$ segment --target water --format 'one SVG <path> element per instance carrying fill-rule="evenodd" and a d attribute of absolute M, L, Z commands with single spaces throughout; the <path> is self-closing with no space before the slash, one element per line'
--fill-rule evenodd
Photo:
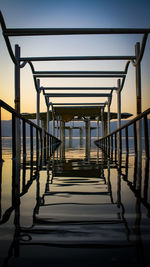
<path fill-rule="evenodd" d="M 120 169 L 114 156 L 108 160 L 101 150 L 97 149 L 92 139 L 90 153 L 85 151 L 85 139 L 81 145 L 79 138 L 74 138 L 70 147 L 68 139 L 66 139 L 66 151 L 62 153 L 61 145 L 55 152 L 51 159 L 39 165 L 36 164 L 35 153 L 32 164 L 30 161 L 29 142 L 27 144 L 27 161 L 18 166 L 12 163 L 11 146 L 11 138 L 3 138 L 3 157 L 4 161 L 1 168 L 0 177 L 0 200 L 0 266 L 69 266 L 125 266 L 129 265 L 136 266 L 149 266 L 150 226 L 150 196 L 149 173 L 149 163 L 143 155 L 140 167 L 134 155 L 133 150 L 127 157 L 123 152 L 121 168 Z"/>

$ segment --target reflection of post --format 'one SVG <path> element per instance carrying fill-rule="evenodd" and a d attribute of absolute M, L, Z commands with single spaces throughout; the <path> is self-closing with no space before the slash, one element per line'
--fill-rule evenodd
<path fill-rule="evenodd" d="M 108 135 L 107 134 L 107 121 L 108 120 L 104 119 L 104 136 Z"/>
<path fill-rule="evenodd" d="M 86 158 L 89 159 L 90 157 L 90 120 L 88 119 L 87 118 L 85 122 L 86 134 Z"/>
<path fill-rule="evenodd" d="M 42 132 L 42 141 L 41 139 L 42 143 L 42 147 L 44 148 L 42 151 L 43 155 L 41 156 L 45 158 L 44 159 L 46 158 L 46 153 L 45 140 L 46 138 L 44 130 L 46 131 L 47 129 L 47 119 L 43 119 L 41 120 Z"/>
<path fill-rule="evenodd" d="M 73 147 L 72 146 L 72 128 L 69 128 L 69 148 Z"/>
<path fill-rule="evenodd" d="M 120 208 L 121 200 L 121 180 L 120 169 L 118 170 L 117 183 L 117 204 L 118 208 Z"/>
<path fill-rule="evenodd" d="M 107 180 L 108 186 L 108 190 L 110 194 L 110 198 L 112 203 L 113 203 L 112 188 L 111 186 L 110 175 L 110 162 L 111 161 L 107 160 L 107 165 L 108 173 Z"/>
<path fill-rule="evenodd" d="M 15 241 L 14 254 L 15 256 L 19 256 L 20 253 L 19 248 L 19 240 L 20 224 L 20 190 L 20 165 L 17 161 L 13 160 L 13 164 L 12 166 L 13 170 L 12 185 L 12 206 L 16 207 L 15 208 L 15 215 L 14 219 L 15 229 L 15 238 L 14 236 L 16 243 Z"/>
<path fill-rule="evenodd" d="M 142 150 L 140 154 L 140 150 L 138 154 L 137 166 L 137 170 L 136 185 L 136 190 L 137 190 L 140 195 L 141 193 L 141 187 L 142 173 Z"/>
<path fill-rule="evenodd" d="M 83 147 L 83 128 L 81 126 L 80 131 L 80 147 Z"/>
<path fill-rule="evenodd" d="M 61 135 L 62 140 L 61 138 L 62 141 L 62 158 L 65 158 L 65 123 L 62 119 Z"/>
<path fill-rule="evenodd" d="M 148 199 L 148 195 L 149 181 L 149 159 L 146 159 L 145 164 L 145 173 L 144 188 L 144 201 L 146 201 L 146 203 Z"/>

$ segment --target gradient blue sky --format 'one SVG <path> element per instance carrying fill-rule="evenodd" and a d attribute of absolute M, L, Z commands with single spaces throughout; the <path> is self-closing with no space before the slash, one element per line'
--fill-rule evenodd
<path fill-rule="evenodd" d="M 141 1 L 137 0 L 119 0 L 106 0 L 102 1 L 98 0 L 87 1 L 83 0 L 78 1 L 50 0 L 36 1 L 32 0 L 0 0 L 0 7 L 4 17 L 6 24 L 8 28 L 31 27 L 97 27 L 115 28 L 120 27 L 150 27 L 150 1 L 146 0 Z M 11 38 L 12 48 L 17 42 L 21 47 L 21 52 L 22 56 L 38 56 L 77 55 L 134 55 L 134 46 L 137 41 L 141 41 L 142 36 L 134 35 L 102 36 L 63 36 L 41 37 L 19 37 Z M 9 57 L 2 34 L 0 32 L 0 44 L 1 48 L 0 55 L 0 98 L 12 106 L 14 106 L 13 100 L 14 98 L 14 67 Z M 107 62 L 66 62 L 36 63 L 34 67 L 38 70 L 124 70 L 125 62 Z M 21 72 L 21 112 L 36 112 L 36 96 L 30 68 L 27 65 Z M 66 86 L 116 86 L 116 79 L 83 79 L 61 79 L 41 80 L 41 85 Z M 130 112 L 135 114 L 136 110 L 135 91 L 135 68 L 130 64 L 128 75 L 122 94 L 122 111 Z M 150 80 L 150 70 L 149 66 L 150 60 L 150 37 L 148 37 L 147 45 L 142 63 L 142 109 L 144 110 L 149 107 L 150 92 L 149 88 Z M 116 95 L 114 91 L 111 110 L 116 112 Z M 41 103 L 41 111 L 46 110 L 44 99 L 42 96 Z M 66 102 L 66 99 L 52 99 L 53 101 Z M 90 101 L 101 101 L 100 99 L 91 99 Z M 78 100 L 83 102 L 83 99 Z M 70 98 L 68 101 L 72 101 Z"/>

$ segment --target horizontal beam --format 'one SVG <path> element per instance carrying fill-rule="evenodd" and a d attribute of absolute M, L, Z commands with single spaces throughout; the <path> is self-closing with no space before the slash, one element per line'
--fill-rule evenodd
<path fill-rule="evenodd" d="M 112 94 L 104 93 L 93 93 L 95 94 L 91 93 L 48 93 L 50 94 L 43 92 L 43 94 L 49 97 L 108 97 Z"/>
<path fill-rule="evenodd" d="M 108 91 L 112 90 L 116 90 L 118 88 L 114 87 L 40 87 L 40 90 L 44 90 L 42 89 L 47 90 L 110 90 Z"/>
<path fill-rule="evenodd" d="M 82 61 L 86 60 L 84 61 L 106 60 L 134 60 L 137 58 L 134 56 L 61 56 L 59 57 L 22 57 L 18 60 L 21 62 L 22 61 L 28 61 L 26 62 L 33 61 Z"/>
<path fill-rule="evenodd" d="M 106 105 L 106 103 L 52 103 L 53 106 L 59 106 L 60 104 L 60 106 L 64 105 L 68 105 L 69 107 L 69 105 L 74 106 L 87 105 L 85 106 L 90 105 L 88 106 L 93 105 Z"/>
<path fill-rule="evenodd" d="M 84 34 L 82 35 L 97 34 L 137 34 L 150 33 L 150 28 L 140 28 L 142 29 L 136 28 L 10 28 L 8 29 L 9 28 L 5 29 L 4 34 L 6 36 L 33 36 L 38 35 L 36 36 L 43 35 L 77 35 Z"/>
<path fill-rule="evenodd" d="M 110 74 L 105 75 L 99 74 L 101 75 L 97 74 L 86 74 L 88 75 L 82 74 L 74 74 L 76 75 L 68 74 L 50 74 L 44 75 L 40 74 L 36 74 L 35 76 L 34 74 L 34 77 L 39 78 L 122 78 L 126 76 L 123 74 L 114 75 Z"/>
<path fill-rule="evenodd" d="M 58 74 L 63 75 L 78 75 L 82 74 L 80 75 L 84 74 L 86 75 L 90 74 L 101 75 L 106 75 L 110 74 L 113 75 L 117 75 L 121 74 L 122 75 L 127 74 L 123 71 L 36 71 L 35 70 L 34 75 L 54 75 Z"/>
<path fill-rule="evenodd" d="M 77 106 L 73 106 L 67 107 L 69 106 L 65 107 L 66 106 L 60 107 L 56 107 L 61 109 L 66 108 L 67 110 L 67 108 L 71 109 L 70 108 L 74 109 L 72 108 L 82 108 L 80 109 L 84 108 L 88 108 L 92 109 L 90 108 L 94 109 L 95 108 L 100 109 L 104 107 L 104 106 L 99 105 L 97 106 L 85 106 L 87 105 L 83 106 L 85 105 L 81 106 L 75 105 Z M 55 106 L 54 105 L 54 107 L 55 107 Z"/>

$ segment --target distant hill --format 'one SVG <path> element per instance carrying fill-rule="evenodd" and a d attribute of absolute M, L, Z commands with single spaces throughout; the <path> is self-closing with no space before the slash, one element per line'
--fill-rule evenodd
<path fill-rule="evenodd" d="M 8 121 L 3 120 L 2 123 L 2 136 L 5 137 L 11 137 L 11 127 L 12 123 L 11 120 L 6 120 Z M 78 127 L 81 126 L 85 126 L 84 122 L 70 122 L 65 124 L 67 125 L 65 126 L 73 126 L 73 125 Z M 111 132 L 117 129 L 117 121 L 111 121 L 110 126 Z M 74 129 L 73 132 L 73 137 L 78 137 L 79 135 L 79 131 L 78 129 Z M 97 131 L 96 129 L 91 131 L 91 135 L 92 137 L 96 137 L 97 135 Z M 27 136 L 30 136 L 30 130 L 28 124 L 26 127 L 26 132 Z M 131 125 L 129 128 L 129 136 L 133 136 L 133 130 Z M 130 121 L 128 120 L 122 120 L 121 125 L 123 125 Z M 101 121 L 99 124 L 99 136 L 101 136 Z M 94 127 L 96 127 L 97 123 L 95 122 L 91 122 L 91 126 Z M 148 120 L 149 136 L 150 134 L 150 119 L 148 119 Z M 83 135 L 84 137 L 85 135 L 85 130 L 84 128 Z M 68 136 L 68 132 L 66 129 L 66 136 Z M 51 121 L 50 124 L 50 130 L 52 126 L 52 125 Z M 143 122 L 142 124 L 142 133 L 143 131 Z M 124 136 L 124 132 L 123 130 L 123 134 Z"/>

